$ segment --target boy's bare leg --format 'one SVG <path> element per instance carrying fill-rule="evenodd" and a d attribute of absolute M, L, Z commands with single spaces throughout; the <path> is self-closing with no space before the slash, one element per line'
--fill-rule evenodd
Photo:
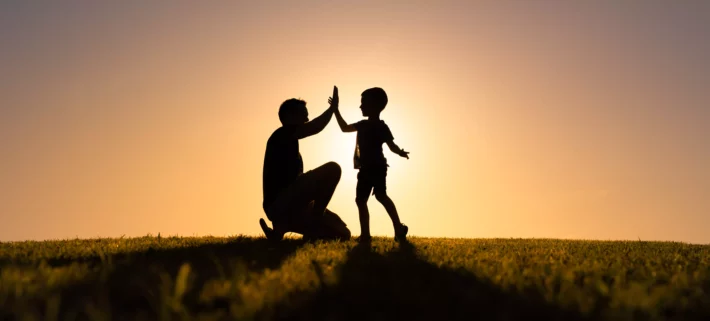
<path fill-rule="evenodd" d="M 395 241 L 401 242 L 406 240 L 406 236 L 408 231 L 408 227 L 401 223 L 395 206 L 393 201 L 389 197 L 386 193 L 376 193 L 375 195 L 377 199 L 385 208 L 393 223 L 394 230 L 395 234 Z"/>
<path fill-rule="evenodd" d="M 401 226 L 401 224 L 396 207 L 394 203 L 388 195 L 384 193 L 376 193 L 376 199 L 384 206 L 394 225 L 395 231 Z"/>
<path fill-rule="evenodd" d="M 361 228 L 361 232 L 360 237 L 368 238 L 370 237 L 369 218 L 369 211 L 367 205 L 367 200 L 356 200 L 357 205 L 359 213 L 359 219 Z"/>

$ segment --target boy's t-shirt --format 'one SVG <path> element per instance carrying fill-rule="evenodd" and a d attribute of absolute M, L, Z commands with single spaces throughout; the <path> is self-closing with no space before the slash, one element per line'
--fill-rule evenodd
<path fill-rule="evenodd" d="M 386 160 L 383 153 L 382 144 L 388 141 L 393 140 L 393 136 L 388 126 L 381 120 L 363 120 L 353 124 L 357 131 L 356 145 L 354 159 L 354 165 L 355 169 L 367 168 L 382 169 L 388 167 Z"/>

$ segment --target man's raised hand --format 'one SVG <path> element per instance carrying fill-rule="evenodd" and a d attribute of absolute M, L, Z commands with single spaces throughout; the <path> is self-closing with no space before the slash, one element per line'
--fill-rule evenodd
<path fill-rule="evenodd" d="M 332 97 L 329 97 L 328 102 L 329 103 L 331 108 L 336 109 L 339 107 L 339 99 L 338 90 L 337 86 L 334 86 L 333 91 Z"/>

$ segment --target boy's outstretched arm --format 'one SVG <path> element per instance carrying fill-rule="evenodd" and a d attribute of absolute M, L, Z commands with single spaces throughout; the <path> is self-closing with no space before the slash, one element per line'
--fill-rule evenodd
<path fill-rule="evenodd" d="M 335 109 L 334 113 L 338 123 L 340 127 L 343 132 L 352 132 L 357 130 L 353 124 L 347 124 L 347 123 L 343 118 L 339 111 L 339 109 Z"/>
<path fill-rule="evenodd" d="M 409 152 L 407 152 L 402 149 L 395 144 L 393 140 L 388 140 L 390 141 L 386 141 L 387 145 L 392 152 L 402 157 L 409 159 L 409 155 L 408 157 Z"/>

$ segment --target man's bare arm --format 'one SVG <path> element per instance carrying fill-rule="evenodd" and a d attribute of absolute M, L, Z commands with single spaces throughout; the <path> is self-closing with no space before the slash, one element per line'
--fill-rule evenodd
<path fill-rule="evenodd" d="M 393 140 L 386 141 L 387 145 L 392 152 L 402 157 L 409 159 L 408 152 L 405 151 L 395 144 Z"/>
<path fill-rule="evenodd" d="M 332 117 L 333 113 L 333 108 L 329 108 L 317 117 L 311 121 L 299 126 L 296 132 L 297 139 L 302 139 L 316 134 L 322 131 L 326 126 L 329 122 Z"/>

